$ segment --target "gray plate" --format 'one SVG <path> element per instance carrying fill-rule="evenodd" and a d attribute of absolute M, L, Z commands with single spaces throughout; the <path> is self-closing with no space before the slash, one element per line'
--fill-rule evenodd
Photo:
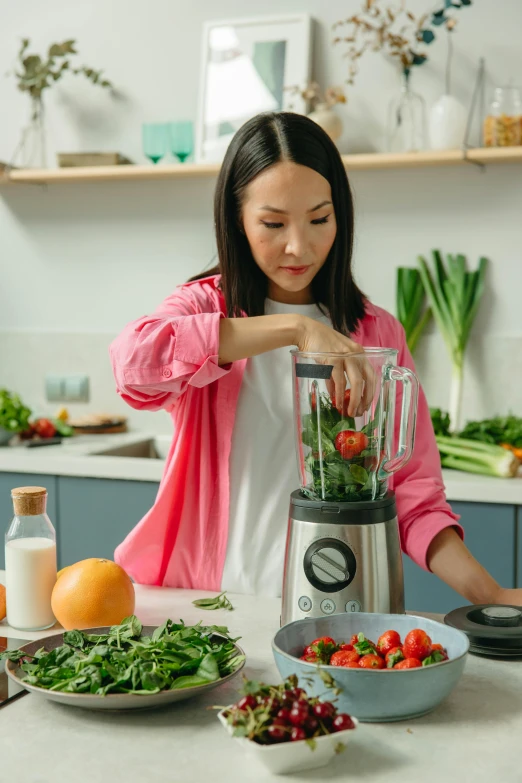
<path fill-rule="evenodd" d="M 25 674 L 16 663 L 6 660 L 5 667 L 7 674 L 13 681 L 27 690 L 51 701 L 87 709 L 112 711 L 160 708 L 175 702 L 192 698 L 203 694 L 228 681 L 237 675 L 244 666 L 244 660 L 236 671 L 216 681 L 200 686 L 178 690 L 166 690 L 152 695 L 120 694 L 110 694 L 103 696 L 88 694 L 67 693 L 48 690 L 27 684 L 22 679 Z M 32 655 L 43 646 L 48 652 L 63 644 L 63 634 L 57 634 L 27 644 L 19 649 Z M 105 634 L 109 632 L 110 627 L 100 627 L 84 630 L 87 634 Z M 143 626 L 142 635 L 150 636 L 155 631 L 155 626 Z M 235 643 L 235 648 L 238 655 L 244 655 L 244 651 Z M 221 638 L 216 633 L 215 638 Z"/>

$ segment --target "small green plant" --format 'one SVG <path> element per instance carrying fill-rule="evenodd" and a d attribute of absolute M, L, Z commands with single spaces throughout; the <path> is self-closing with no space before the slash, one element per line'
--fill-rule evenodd
<path fill-rule="evenodd" d="M 102 76 L 103 72 L 95 70 L 86 66 L 74 67 L 72 57 L 77 54 L 76 41 L 73 39 L 51 45 L 45 57 L 35 54 L 28 54 L 27 51 L 30 45 L 30 39 L 23 38 L 18 55 L 18 63 L 14 71 L 14 75 L 18 83 L 18 89 L 23 92 L 28 92 L 33 102 L 33 120 L 37 119 L 41 108 L 43 93 L 67 73 L 71 73 L 77 75 L 82 74 L 93 83 L 105 88 L 113 88 L 111 82 Z"/>

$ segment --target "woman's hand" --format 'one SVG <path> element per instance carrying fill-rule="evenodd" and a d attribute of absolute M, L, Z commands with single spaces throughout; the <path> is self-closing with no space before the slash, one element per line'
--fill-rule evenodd
<path fill-rule="evenodd" d="M 344 413 L 351 417 L 360 416 L 369 408 L 375 392 L 376 380 L 375 373 L 364 353 L 364 348 L 349 338 L 320 322 L 304 316 L 300 323 L 300 327 L 297 337 L 297 346 L 300 351 L 310 353 L 322 353 L 345 354 L 348 356 L 334 360 L 330 360 L 334 367 L 331 382 L 331 391 L 335 395 L 336 407 L 343 412 L 344 397 L 346 386 L 346 375 L 349 381 L 351 393 L 348 408 Z"/>
<path fill-rule="evenodd" d="M 494 604 L 511 605 L 517 606 L 522 608 L 522 588 L 515 589 L 509 588 L 499 588 L 491 597 L 490 603 Z"/>

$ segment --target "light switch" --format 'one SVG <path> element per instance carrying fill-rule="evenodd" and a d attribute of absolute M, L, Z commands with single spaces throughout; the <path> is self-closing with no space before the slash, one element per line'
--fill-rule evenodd
<path fill-rule="evenodd" d="M 88 376 L 79 376 L 69 376 L 65 377 L 64 382 L 65 391 L 64 400 L 67 402 L 89 402 L 89 383 Z"/>
<path fill-rule="evenodd" d="M 45 377 L 45 389 L 47 402 L 58 402 L 63 401 L 65 392 L 63 380 L 65 379 L 61 376 L 49 375 Z"/>

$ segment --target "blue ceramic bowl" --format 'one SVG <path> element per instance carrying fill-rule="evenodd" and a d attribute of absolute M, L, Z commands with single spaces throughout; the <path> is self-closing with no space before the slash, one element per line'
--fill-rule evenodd
<path fill-rule="evenodd" d="M 383 632 L 393 629 L 399 633 L 403 641 L 408 632 L 417 628 L 424 629 L 434 643 L 439 643 L 448 651 L 449 661 L 409 670 L 378 670 L 356 669 L 328 666 L 321 667 L 332 676 L 340 692 L 335 703 L 338 709 L 366 722 L 387 722 L 415 718 L 433 711 L 453 690 L 462 674 L 469 647 L 468 637 L 460 631 L 432 620 L 414 616 L 370 613 L 344 613 L 322 618 L 309 618 L 288 624 L 278 631 L 272 642 L 274 658 L 281 677 L 285 680 L 289 675 L 296 674 L 300 683 L 310 695 L 325 697 L 328 692 L 315 664 L 299 660 L 305 647 L 318 637 L 331 636 L 337 641 L 348 641 L 353 634 L 361 632 L 375 642 Z"/>

